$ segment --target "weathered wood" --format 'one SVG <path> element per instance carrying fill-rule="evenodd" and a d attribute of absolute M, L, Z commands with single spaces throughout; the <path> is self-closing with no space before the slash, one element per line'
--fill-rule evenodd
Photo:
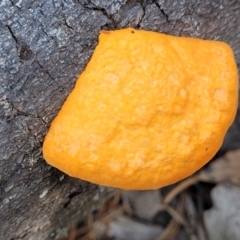
<path fill-rule="evenodd" d="M 43 139 L 51 122 L 74 85 L 77 77 L 83 70 L 90 57 L 97 42 L 98 33 L 100 29 L 114 29 L 129 26 L 157 31 L 176 35 L 197 37 L 207 39 L 217 39 L 225 41 L 231 45 L 235 52 L 238 64 L 240 63 L 240 2 L 236 0 L 191 0 L 187 1 L 169 0 L 144 1 L 130 0 L 51 0 L 0 0 L 0 155 L 0 239 L 42 239 L 55 239 L 66 234 L 68 227 L 82 218 L 88 213 L 98 206 L 100 200 L 104 198 L 108 190 L 67 176 L 46 164 L 42 157 L 41 150 Z M 222 149 L 224 151 L 238 147 L 240 143 L 239 113 L 237 119 L 228 134 Z"/>

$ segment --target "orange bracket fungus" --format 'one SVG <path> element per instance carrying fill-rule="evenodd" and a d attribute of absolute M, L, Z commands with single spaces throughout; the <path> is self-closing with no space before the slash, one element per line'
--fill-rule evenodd
<path fill-rule="evenodd" d="M 237 69 L 232 50 L 228 45 L 222 42 L 171 36 L 148 31 L 129 28 L 115 31 L 101 31 L 99 38 L 99 43 L 84 71 L 80 76 L 73 91 L 68 97 L 52 124 L 43 144 L 43 155 L 48 163 L 71 176 L 102 185 L 126 189 L 156 189 L 176 182 L 194 173 L 211 159 L 221 146 L 225 134 L 235 117 L 238 100 L 238 82 Z"/>

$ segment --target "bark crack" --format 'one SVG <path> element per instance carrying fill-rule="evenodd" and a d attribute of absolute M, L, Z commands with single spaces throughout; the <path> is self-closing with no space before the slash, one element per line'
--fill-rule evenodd
<path fill-rule="evenodd" d="M 141 26 L 141 24 L 146 14 L 146 5 L 148 4 L 144 4 L 144 0 L 141 0 L 140 2 L 143 12 L 143 13 L 140 19 L 139 20 L 138 24 L 137 25 L 138 28 L 142 27 Z"/>
<path fill-rule="evenodd" d="M 100 12 L 109 20 L 113 27 L 114 28 L 116 28 L 117 25 L 115 21 L 112 16 L 114 14 L 110 14 L 102 7 L 96 6 L 96 4 L 94 2 L 90 1 L 89 3 L 93 5 L 94 6 L 89 6 L 86 4 L 78 2 L 83 6 L 83 8 L 91 10 Z M 108 25 L 109 25 L 109 23 L 105 24 Z"/>
<path fill-rule="evenodd" d="M 65 14 L 63 14 L 63 19 L 65 26 L 75 32 L 75 30 L 68 24 Z"/>
<path fill-rule="evenodd" d="M 69 207 L 68 206 L 71 202 L 73 198 L 81 194 L 83 192 L 81 191 L 78 191 L 74 192 L 68 195 L 68 200 L 64 205 L 63 207 L 65 208 Z"/>
<path fill-rule="evenodd" d="M 19 10 L 20 10 L 22 9 L 11 0 L 9 0 L 11 4 Z"/>
<path fill-rule="evenodd" d="M 167 13 L 166 13 L 158 2 L 157 0 L 154 1 L 156 5 L 160 11 L 165 17 L 167 22 L 171 22 L 169 20 L 169 17 Z"/>
<path fill-rule="evenodd" d="M 8 25 L 6 26 L 10 34 L 16 43 L 17 44 L 18 44 L 18 40 L 14 33 L 13 32 L 10 26 L 11 25 Z"/>
<path fill-rule="evenodd" d="M 37 59 L 36 61 L 37 65 L 41 68 L 39 69 L 42 69 L 44 73 L 46 73 L 49 78 L 56 84 L 58 85 L 58 84 L 55 79 L 48 70 L 44 68 L 45 67 L 41 65 Z"/>

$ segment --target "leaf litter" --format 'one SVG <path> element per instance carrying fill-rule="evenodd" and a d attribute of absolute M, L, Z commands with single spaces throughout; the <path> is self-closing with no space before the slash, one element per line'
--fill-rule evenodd
<path fill-rule="evenodd" d="M 240 148 L 239 150 L 231 151 L 219 158 L 213 160 L 199 171 L 193 175 L 183 180 L 176 184 L 160 189 L 151 191 L 130 191 L 116 190 L 111 198 L 103 203 L 96 212 L 91 214 L 82 222 L 76 225 L 71 228 L 67 237 L 58 240 L 128 240 L 133 240 L 137 239 L 146 240 L 219 240 L 229 239 L 234 240 L 240 239 L 240 232 L 238 227 L 240 223 Z M 227 225 L 228 231 L 225 231 Z"/>

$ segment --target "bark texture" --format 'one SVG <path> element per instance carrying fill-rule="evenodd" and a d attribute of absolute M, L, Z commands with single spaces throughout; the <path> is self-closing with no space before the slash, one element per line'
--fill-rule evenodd
<path fill-rule="evenodd" d="M 0 150 L 0 239 L 12 240 L 55 239 L 65 235 L 69 226 L 80 220 L 88 213 L 97 207 L 100 201 L 111 190 L 69 177 L 47 165 L 42 157 L 41 150 L 42 142 L 52 120 L 56 115 L 67 96 L 72 89 L 78 76 L 83 70 L 97 44 L 97 37 L 100 29 L 119 29 L 129 26 L 176 35 L 222 40 L 230 44 L 234 49 L 238 65 L 240 61 L 240 0 L 157 0 L 153 1 L 117 0 L 0 0 Z M 239 112 L 235 121 L 227 135 L 221 151 L 237 148 L 240 144 Z"/>

